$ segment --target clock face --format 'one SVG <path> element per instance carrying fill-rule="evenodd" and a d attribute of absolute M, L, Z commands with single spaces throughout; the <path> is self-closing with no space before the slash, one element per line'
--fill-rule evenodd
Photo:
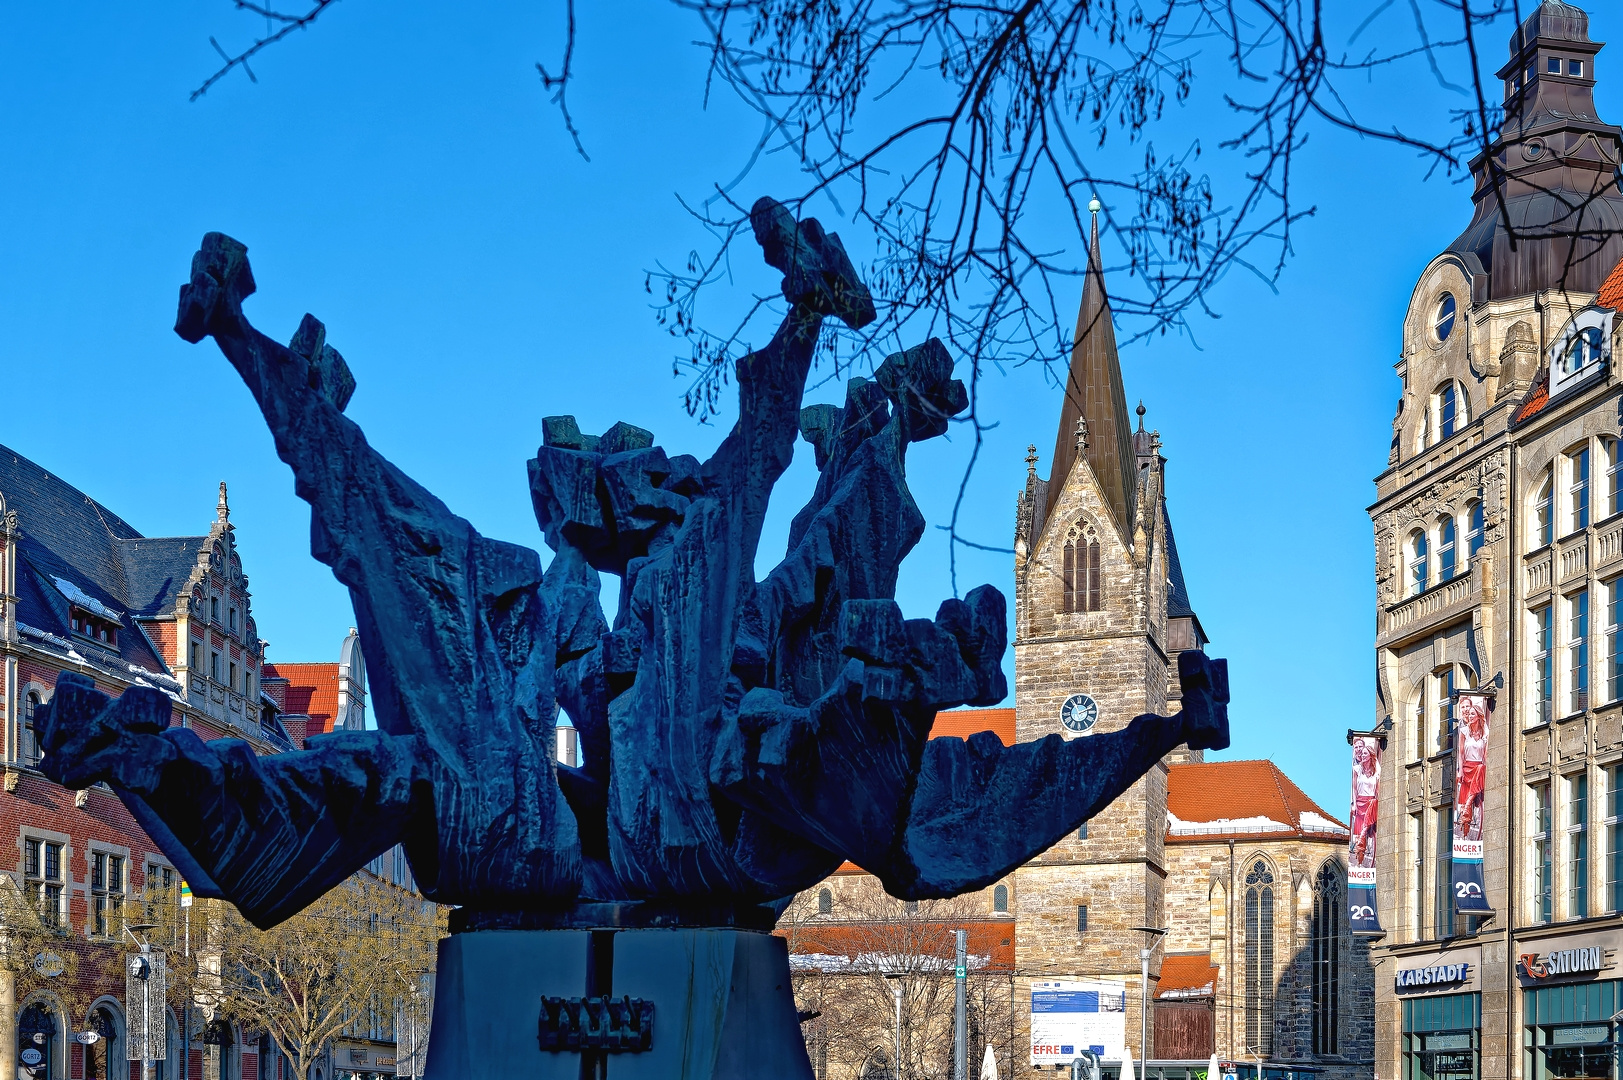
<path fill-rule="evenodd" d="M 1098 708 L 1095 700 L 1085 694 L 1074 694 L 1065 700 L 1061 708 L 1060 715 L 1061 722 L 1068 730 L 1079 733 L 1086 733 L 1094 726 L 1098 717 Z"/>

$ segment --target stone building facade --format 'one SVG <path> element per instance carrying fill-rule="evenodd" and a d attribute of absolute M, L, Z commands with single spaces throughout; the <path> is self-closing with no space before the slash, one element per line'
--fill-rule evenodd
<path fill-rule="evenodd" d="M 1596 53 L 1584 11 L 1546 1 L 1512 35 L 1504 68 L 1505 120 L 1490 151 L 1473 162 L 1475 213 L 1465 232 L 1421 272 L 1402 329 L 1401 392 L 1387 469 L 1378 476 L 1372 514 L 1376 558 L 1376 726 L 1386 732 L 1377 836 L 1377 904 L 1385 935 L 1376 947 L 1376 1076 L 1414 1078 L 1617 1076 L 1617 999 L 1623 984 L 1623 842 L 1618 823 L 1623 806 L 1623 504 L 1619 500 L 1618 308 L 1623 306 L 1623 196 L 1616 181 L 1623 131 L 1597 118 Z M 1483 878 L 1490 917 L 1456 912 L 1449 839 L 1456 807 L 1453 755 L 1455 694 L 1473 686 L 1493 694 L 1483 797 Z"/>
<path fill-rule="evenodd" d="M 1254 1075 L 1257 1060 L 1269 1061 L 1275 1079 L 1297 1071 L 1350 1080 L 1371 1075 L 1373 988 L 1366 949 L 1347 934 L 1345 864 L 1348 831 L 1268 762 L 1205 762 L 1201 753 L 1178 748 L 1081 830 L 983 892 L 924 913 L 892 900 L 876 917 L 873 880 L 853 865 L 797 900 L 786 928 L 799 969 L 818 973 L 796 983 L 828 996 L 840 972 L 872 982 L 875 972 L 859 970 L 873 923 L 898 924 L 913 918 L 971 929 L 972 998 L 1007 1009 L 1007 1025 L 980 1023 L 975 1062 L 990 1045 L 1002 1076 L 1054 1076 L 1066 1042 L 1044 1052 L 1033 1025 L 1034 995 L 1055 983 L 1116 1001 L 1122 1009 L 1105 1055 L 1107 1077 L 1117 1076 L 1122 1047 L 1163 1080 L 1191 1080 L 1215 1053 Z M 1158 433 L 1130 424 L 1095 232 L 1049 479 L 1040 478 L 1033 446 L 1015 517 L 1014 708 L 940 713 L 932 737 L 959 737 L 989 729 L 1009 744 L 1058 734 L 1069 740 L 1121 729 L 1136 715 L 1178 711 L 1177 655 L 1207 642 L 1190 601 L 1166 506 L 1167 467 Z M 877 1014 L 861 1035 L 848 1024 L 819 1046 L 846 1048 L 814 1060 L 820 1080 L 889 1076 L 895 1039 Z M 1153 945 L 1147 988 L 1141 976 L 1140 950 Z M 1140 928 L 1166 928 L 1162 941 Z M 1153 1003 L 1147 1025 L 1140 1002 Z"/>

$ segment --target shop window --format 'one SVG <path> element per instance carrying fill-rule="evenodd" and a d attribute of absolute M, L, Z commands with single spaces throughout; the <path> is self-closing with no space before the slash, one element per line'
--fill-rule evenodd
<path fill-rule="evenodd" d="M 1553 920 L 1552 885 L 1553 867 L 1551 785 L 1547 782 L 1532 786 L 1530 793 L 1532 805 L 1532 832 L 1533 858 L 1529 868 L 1532 876 L 1532 909 L 1534 921 L 1548 923 Z"/>
<path fill-rule="evenodd" d="M 91 852 L 92 935 L 103 938 L 120 936 L 122 928 L 121 922 L 125 889 L 125 861 L 122 856 L 100 852 Z"/>
<path fill-rule="evenodd" d="M 61 1076 L 61 1068 L 57 1058 L 58 1026 L 51 1010 L 42 1003 L 37 1001 L 24 1008 L 18 1022 L 18 1065 L 30 1070 L 29 1075 L 43 1079 Z M 17 1075 L 23 1075 L 21 1067 Z"/>
<path fill-rule="evenodd" d="M 1480 994 L 1464 993 L 1402 1000 L 1402 1077 L 1432 1080 L 1473 1080 L 1480 1075 Z"/>
<path fill-rule="evenodd" d="M 1267 863 L 1259 859 L 1248 870 L 1245 880 L 1245 946 L 1246 1044 L 1248 1049 L 1266 1057 L 1272 1050 L 1275 975 L 1274 968 L 1274 877 Z"/>
<path fill-rule="evenodd" d="M 31 838 L 24 838 L 24 862 L 25 894 L 40 913 L 42 921 L 52 927 L 59 927 L 62 921 L 63 877 L 63 844 Z"/>
<path fill-rule="evenodd" d="M 1542 724 L 1550 722 L 1553 693 L 1553 614 L 1551 605 L 1546 604 L 1533 612 L 1534 631 L 1533 640 L 1533 713 L 1535 723 Z"/>
<path fill-rule="evenodd" d="M 1589 915 L 1588 818 L 1588 774 L 1580 773 L 1565 779 L 1567 798 L 1567 819 L 1566 827 L 1568 852 L 1567 867 L 1567 918 L 1580 918 Z"/>
<path fill-rule="evenodd" d="M 1588 649 L 1589 623 L 1589 597 L 1586 589 L 1565 598 L 1567 619 L 1567 714 L 1581 713 L 1588 708 L 1589 674 Z"/>
<path fill-rule="evenodd" d="M 1455 932 L 1455 915 L 1453 899 L 1452 864 L 1453 803 L 1434 810 L 1433 909 L 1434 936 L 1438 938 L 1452 937 Z"/>
<path fill-rule="evenodd" d="M 1619 982 L 1611 980 L 1536 988 L 1523 993 L 1524 1029 L 1524 1076 L 1529 1080 L 1548 1080 L 1614 1076 L 1619 1026 L 1613 1019 L 1620 1003 Z"/>
<path fill-rule="evenodd" d="M 1338 1014 L 1339 1010 L 1341 919 L 1346 908 L 1339 871 L 1328 862 L 1318 873 L 1314 886 L 1311 940 L 1312 986 L 1312 1049 L 1315 1054 L 1330 1055 L 1338 1053 Z"/>

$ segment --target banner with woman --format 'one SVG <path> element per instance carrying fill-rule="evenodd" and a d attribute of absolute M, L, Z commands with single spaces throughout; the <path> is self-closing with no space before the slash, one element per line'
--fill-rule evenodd
<path fill-rule="evenodd" d="M 1493 913 L 1486 900 L 1483 867 L 1484 801 L 1486 781 L 1486 764 L 1493 697 L 1480 691 L 1466 690 L 1456 695 L 1454 742 L 1454 796 L 1451 853 L 1454 906 L 1457 913 L 1483 915 Z"/>
<path fill-rule="evenodd" d="M 1348 856 L 1348 888 L 1350 927 L 1353 934 L 1378 936 L 1384 933 L 1378 921 L 1376 903 L 1376 836 L 1379 813 L 1380 739 L 1376 735 L 1360 734 L 1351 736 L 1352 756 L 1352 790 L 1351 831 Z"/>

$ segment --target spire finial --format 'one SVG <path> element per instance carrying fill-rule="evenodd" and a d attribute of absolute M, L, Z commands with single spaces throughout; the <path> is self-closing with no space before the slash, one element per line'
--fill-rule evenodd
<path fill-rule="evenodd" d="M 1138 420 L 1138 433 L 1144 433 L 1144 417 L 1147 411 L 1141 399 L 1136 409 Z"/>
<path fill-rule="evenodd" d="M 216 509 L 218 522 L 229 522 L 229 509 L 226 482 L 222 480 L 219 485 L 219 495 Z"/>
<path fill-rule="evenodd" d="M 1028 467 L 1028 475 L 1035 475 L 1035 467 L 1038 457 L 1035 444 L 1028 444 L 1027 455 L 1026 453 L 1025 461 Z"/>
<path fill-rule="evenodd" d="M 1076 446 L 1078 453 L 1086 449 L 1088 445 L 1088 436 L 1087 423 L 1085 417 L 1078 416 L 1075 430 Z"/>

